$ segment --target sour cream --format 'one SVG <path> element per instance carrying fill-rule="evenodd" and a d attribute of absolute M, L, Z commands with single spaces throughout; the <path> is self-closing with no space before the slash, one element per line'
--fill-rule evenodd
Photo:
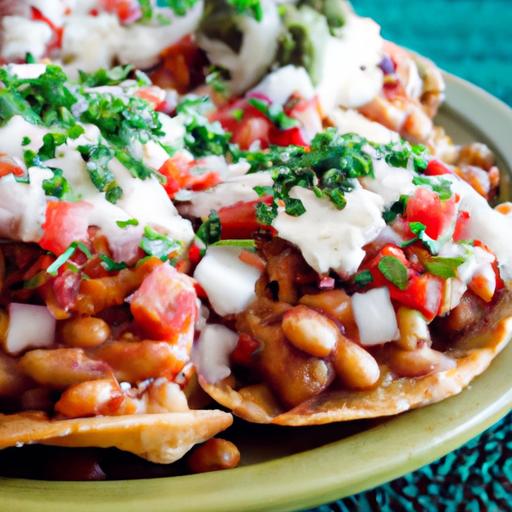
<path fill-rule="evenodd" d="M 301 200 L 305 208 L 305 213 L 297 217 L 286 214 L 284 208 L 280 208 L 278 215 L 271 225 L 278 231 L 278 236 L 296 245 L 301 251 L 306 262 L 319 273 L 325 273 L 332 269 L 345 278 L 354 274 L 365 257 L 364 246 L 376 239 L 386 225 L 382 218 L 383 202 L 378 195 L 359 187 L 344 195 L 348 204 L 340 211 L 327 199 L 319 198 L 310 190 L 299 187 L 293 187 L 289 196 Z"/>

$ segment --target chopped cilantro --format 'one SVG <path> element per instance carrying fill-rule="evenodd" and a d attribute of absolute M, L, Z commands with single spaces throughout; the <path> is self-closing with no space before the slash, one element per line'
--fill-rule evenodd
<path fill-rule="evenodd" d="M 25 55 L 25 63 L 28 64 L 36 64 L 37 62 L 37 61 L 33 55 L 32 53 L 28 52 Z"/>
<path fill-rule="evenodd" d="M 271 195 L 273 194 L 273 190 L 272 186 L 256 186 L 252 188 L 258 195 L 260 197 Z"/>
<path fill-rule="evenodd" d="M 135 218 L 131 218 L 124 221 L 116 221 L 117 226 L 123 229 L 128 227 L 131 226 L 137 226 L 139 225 L 139 221 Z"/>
<path fill-rule="evenodd" d="M 227 2 L 233 6 L 238 13 L 243 14 L 248 14 L 253 17 L 258 21 L 261 21 L 263 18 L 263 8 L 261 4 L 261 0 L 227 0 Z"/>
<path fill-rule="evenodd" d="M 422 176 L 413 176 L 413 185 L 425 185 L 430 187 L 433 191 L 437 193 L 440 199 L 444 201 L 448 199 L 452 196 L 451 185 L 450 181 L 442 178 L 438 179 L 434 179 Z"/>
<path fill-rule="evenodd" d="M 397 258 L 393 256 L 383 256 L 378 263 L 378 269 L 388 281 L 401 290 L 405 290 L 407 288 L 408 278 L 408 274 L 406 266 Z"/>
<path fill-rule="evenodd" d="M 183 120 L 186 129 L 185 144 L 187 148 L 196 156 L 216 155 L 220 156 L 228 153 L 231 134 L 225 132 L 219 122 L 210 122 L 205 114 L 212 106 L 207 96 L 197 98 L 187 98 L 177 105 L 176 111 Z"/>
<path fill-rule="evenodd" d="M 128 268 L 127 267 L 126 263 L 122 262 L 117 262 L 106 255 L 104 254 L 99 254 L 99 258 L 100 258 L 102 262 L 101 264 L 105 269 L 106 270 L 110 272 L 124 270 L 122 269 Z"/>
<path fill-rule="evenodd" d="M 255 241 L 250 239 L 242 239 L 232 240 L 229 239 L 225 240 L 220 240 L 210 245 L 214 246 L 218 246 L 223 247 L 223 246 L 243 248 L 254 249 L 256 245 Z"/>
<path fill-rule="evenodd" d="M 205 246 L 216 243 L 220 240 L 221 236 L 221 226 L 220 219 L 216 211 L 212 210 L 209 215 L 206 221 L 203 222 L 199 228 L 196 233 L 196 237 L 203 242 Z"/>
<path fill-rule="evenodd" d="M 55 158 L 56 154 L 56 149 L 57 147 L 66 143 L 67 137 L 65 134 L 57 133 L 48 133 L 43 136 L 43 146 L 39 149 L 38 154 L 40 161 L 43 161 Z"/>
<path fill-rule="evenodd" d="M 102 68 L 93 73 L 87 73 L 83 71 L 79 70 L 79 80 L 81 84 L 87 87 L 93 87 L 117 85 L 126 80 L 134 68 L 132 65 L 127 65 L 123 66 L 118 66 L 109 70 Z"/>
<path fill-rule="evenodd" d="M 212 87 L 213 91 L 221 95 L 228 95 L 228 88 L 223 76 L 222 75 L 222 71 L 215 67 L 210 68 L 205 80 L 207 84 Z"/>
<path fill-rule="evenodd" d="M 148 256 L 155 256 L 159 258 L 163 261 L 167 261 L 170 254 L 179 252 L 182 248 L 181 243 L 174 240 L 163 234 L 158 232 L 149 226 L 146 226 L 144 230 L 144 234 L 140 243 L 140 247 Z"/>
<path fill-rule="evenodd" d="M 444 257 L 434 256 L 425 261 L 425 266 L 426 270 L 432 274 L 439 276 L 445 279 L 451 278 L 456 276 L 456 272 L 458 267 L 463 263 L 464 263 L 465 259 L 461 257 Z"/>
<path fill-rule="evenodd" d="M 356 274 L 354 278 L 354 283 L 359 286 L 362 287 L 366 286 L 372 282 L 373 282 L 373 277 L 370 271 L 369 270 L 365 270 Z"/>
<path fill-rule="evenodd" d="M 264 203 L 258 203 L 256 206 L 256 216 L 258 221 L 262 224 L 267 225 L 271 225 L 273 221 L 277 215 L 277 206 L 275 202 L 271 206 Z"/>
<path fill-rule="evenodd" d="M 157 0 L 157 6 L 162 7 L 169 7 L 173 11 L 175 15 L 182 17 L 185 16 L 190 9 L 195 6 L 198 0 Z"/>
<path fill-rule="evenodd" d="M 47 269 L 46 272 L 52 276 L 56 276 L 60 268 L 73 256 L 77 249 L 78 249 L 85 254 L 87 258 L 91 258 L 92 255 L 86 245 L 82 242 L 73 242 Z"/>
<path fill-rule="evenodd" d="M 30 144 L 31 142 L 31 140 L 28 136 L 24 136 L 22 139 L 22 146 L 26 146 Z"/>
<path fill-rule="evenodd" d="M 244 115 L 244 110 L 240 108 L 236 108 L 231 111 L 231 114 L 234 119 L 239 122 L 243 119 Z"/>
<path fill-rule="evenodd" d="M 54 197 L 60 199 L 74 199 L 72 192 L 71 187 L 69 183 L 63 175 L 63 171 L 60 169 L 52 169 L 53 173 L 53 177 L 48 179 L 43 180 L 42 187 L 44 191 L 47 196 Z"/>
<path fill-rule="evenodd" d="M 410 222 L 409 227 L 412 233 L 416 235 L 416 237 L 401 244 L 402 247 L 407 247 L 418 241 L 422 242 L 423 245 L 428 249 L 431 254 L 436 255 L 439 251 L 439 246 L 438 242 L 427 235 L 425 231 L 426 227 L 423 223 L 419 222 Z"/>
<path fill-rule="evenodd" d="M 405 211 L 406 206 L 407 204 L 408 196 L 404 195 L 401 195 L 398 201 L 392 204 L 391 207 L 383 212 L 383 219 L 387 224 L 391 224 L 395 220 L 397 216 L 402 215 Z"/>

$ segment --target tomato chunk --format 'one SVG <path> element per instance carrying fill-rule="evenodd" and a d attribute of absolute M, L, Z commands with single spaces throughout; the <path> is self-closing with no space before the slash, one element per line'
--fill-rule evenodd
<path fill-rule="evenodd" d="M 101 0 L 101 3 L 104 10 L 116 14 L 121 22 L 127 24 L 132 23 L 137 20 L 143 15 L 138 0 Z"/>
<path fill-rule="evenodd" d="M 140 287 L 131 297 L 131 311 L 136 321 L 152 339 L 168 341 L 172 343 L 177 343 L 181 335 L 185 335 L 193 325 L 197 316 L 197 297 L 192 279 L 185 275 L 180 273 L 168 264 L 164 264 L 157 267 L 145 278 Z"/>
<path fill-rule="evenodd" d="M 254 232 L 262 227 L 266 227 L 259 223 L 256 216 L 256 208 L 257 204 L 263 202 L 267 204 L 271 204 L 273 198 L 269 197 L 247 202 L 240 202 L 219 209 L 218 213 L 221 224 L 222 239 L 246 239 L 251 238 Z"/>
<path fill-rule="evenodd" d="M 448 174 L 455 174 L 445 165 L 437 160 L 430 160 L 425 170 L 425 174 L 429 176 L 436 176 Z"/>
<path fill-rule="evenodd" d="M 469 238 L 469 231 L 470 213 L 466 211 L 460 211 L 458 215 L 454 231 L 453 237 L 454 241 L 465 240 Z"/>
<path fill-rule="evenodd" d="M 453 220 L 455 213 L 455 197 L 453 196 L 443 202 L 435 192 L 426 188 L 418 188 L 408 200 L 406 208 L 405 217 L 408 222 L 420 222 L 426 226 L 425 230 L 427 235 L 436 240 L 440 237 Z"/>
<path fill-rule="evenodd" d="M 57 255 L 61 254 L 74 242 L 79 241 L 83 242 L 88 240 L 88 215 L 92 208 L 92 205 L 83 201 L 74 203 L 63 201 L 51 201 L 47 203 L 46 214 L 46 218 L 43 226 L 43 235 L 39 243 L 42 248 L 52 252 Z"/>

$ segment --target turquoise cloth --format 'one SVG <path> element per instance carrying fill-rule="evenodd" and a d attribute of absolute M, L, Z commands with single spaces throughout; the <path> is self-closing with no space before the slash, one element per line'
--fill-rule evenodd
<path fill-rule="evenodd" d="M 385 37 L 429 57 L 445 70 L 472 81 L 512 106 L 512 0 L 359 0 L 353 0 L 353 5 L 359 14 L 372 17 L 380 23 Z M 499 512 L 512 510 L 512 414 L 458 450 L 415 472 L 375 489 L 317 508 L 315 512 L 363 512 L 376 510 L 380 512 L 429 511 Z"/>

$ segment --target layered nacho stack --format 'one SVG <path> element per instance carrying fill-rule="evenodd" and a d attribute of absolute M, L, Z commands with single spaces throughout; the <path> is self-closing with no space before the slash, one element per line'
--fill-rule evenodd
<path fill-rule="evenodd" d="M 1 3 L 0 136 L 1 338 L 0 377 L 0 447 L 36 442 L 65 446 L 115 446 L 159 463 L 171 462 L 231 424 L 231 414 L 214 410 L 191 410 L 201 386 L 210 398 L 250 422 L 305 425 L 392 415 L 444 399 L 461 391 L 506 346 L 512 326 L 509 287 L 512 274 L 511 205 L 490 206 L 499 191 L 500 174 L 491 151 L 484 144 L 457 145 L 432 121 L 445 95 L 442 75 L 432 63 L 382 39 L 377 23 L 357 16 L 343 0 L 256 1 L 221 0 L 159 1 L 103 0 L 83 2 L 26 0 Z"/>

